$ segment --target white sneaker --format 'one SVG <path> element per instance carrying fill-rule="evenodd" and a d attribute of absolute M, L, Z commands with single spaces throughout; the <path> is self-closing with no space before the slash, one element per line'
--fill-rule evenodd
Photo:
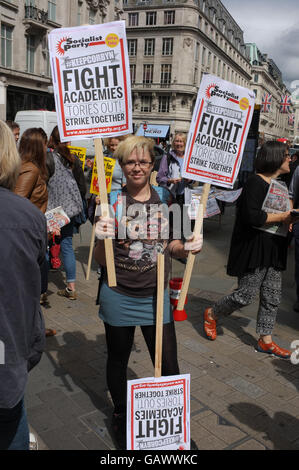
<path fill-rule="evenodd" d="M 31 432 L 30 431 L 29 438 L 29 450 L 38 450 L 38 441 L 35 435 Z"/>

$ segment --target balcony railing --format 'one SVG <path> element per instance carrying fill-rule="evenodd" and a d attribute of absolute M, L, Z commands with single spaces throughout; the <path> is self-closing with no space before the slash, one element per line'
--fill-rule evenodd
<path fill-rule="evenodd" d="M 25 6 L 25 18 L 26 20 L 30 20 L 30 19 L 44 24 L 47 23 L 48 19 L 48 12 L 37 8 L 34 6 Z"/>

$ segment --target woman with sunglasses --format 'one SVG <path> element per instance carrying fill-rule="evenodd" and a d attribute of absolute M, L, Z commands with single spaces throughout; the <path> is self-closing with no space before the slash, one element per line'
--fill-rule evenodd
<path fill-rule="evenodd" d="M 281 358 L 289 358 L 291 352 L 278 346 L 272 339 L 272 335 L 281 298 L 281 272 L 286 269 L 288 241 L 285 237 L 259 229 L 273 223 L 280 223 L 288 225 L 293 221 L 290 211 L 275 213 L 267 213 L 262 208 L 272 180 L 277 178 L 281 175 L 289 172 L 290 157 L 285 144 L 275 141 L 269 141 L 262 146 L 258 153 L 255 164 L 256 173 L 249 178 L 244 187 L 238 205 L 235 225 L 232 236 L 227 269 L 228 275 L 238 277 L 238 288 L 232 293 L 216 302 L 214 306 L 206 309 L 204 315 L 204 330 L 208 339 L 215 340 L 217 336 L 216 326 L 219 319 L 253 302 L 258 293 L 260 297 L 260 301 L 257 316 L 256 331 L 259 337 L 256 349 L 260 352 L 271 354 Z"/>
<path fill-rule="evenodd" d="M 104 321 L 108 351 L 107 370 L 107 383 L 114 405 L 113 428 L 119 447 L 126 448 L 126 397 L 127 367 L 134 339 L 135 327 L 140 326 L 153 363 L 155 358 L 155 329 L 157 278 L 157 254 L 162 251 L 165 256 L 165 288 L 166 290 L 170 256 L 177 258 L 187 257 L 190 250 L 195 254 L 202 249 L 202 237 L 192 238 L 184 244 L 179 240 L 172 239 L 168 234 L 168 222 L 160 207 L 164 192 L 168 200 L 173 198 L 167 189 L 151 187 L 149 181 L 155 158 L 153 141 L 144 137 L 130 136 L 117 147 L 115 154 L 125 175 L 127 184 L 113 199 L 113 191 L 110 196 L 110 202 L 117 214 L 116 219 L 102 218 L 96 223 L 96 235 L 98 239 L 95 251 L 96 261 L 104 267 L 106 264 L 103 237 L 114 237 L 114 252 L 117 287 L 109 288 L 105 278 L 100 289 L 100 318 Z M 176 338 L 172 312 L 167 291 L 164 296 L 162 370 L 162 376 L 179 374 Z"/>

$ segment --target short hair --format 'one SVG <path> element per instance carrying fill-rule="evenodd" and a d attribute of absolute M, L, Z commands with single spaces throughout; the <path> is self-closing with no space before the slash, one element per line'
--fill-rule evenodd
<path fill-rule="evenodd" d="M 26 162 L 31 162 L 35 164 L 40 170 L 42 175 L 45 179 L 47 178 L 46 157 L 46 153 L 44 137 L 39 128 L 30 128 L 25 130 L 21 138 L 19 146 L 19 151 L 21 159 Z"/>
<path fill-rule="evenodd" d="M 113 137 L 105 138 L 104 141 L 105 146 L 110 146 L 112 138 L 113 139 L 115 139 L 119 141 L 120 142 L 124 140 L 125 136 L 115 136 Z"/>
<path fill-rule="evenodd" d="M 128 137 L 120 143 L 114 153 L 114 157 L 119 160 L 120 165 L 124 164 L 129 158 L 133 151 L 136 149 L 138 153 L 148 151 L 153 164 L 155 160 L 154 145 L 154 139 L 148 138 L 141 136 L 132 135 Z"/>
<path fill-rule="evenodd" d="M 6 188 L 10 190 L 14 190 L 20 170 L 21 160 L 16 147 L 15 140 L 11 130 L 6 123 L 0 120 L 0 186 Z"/>
<path fill-rule="evenodd" d="M 187 138 L 186 134 L 182 132 L 176 132 L 173 138 L 172 142 L 171 147 L 174 148 L 174 141 L 178 136 L 181 137 L 184 142 L 184 143 L 186 147 Z"/>
<path fill-rule="evenodd" d="M 11 130 L 18 129 L 20 129 L 19 123 L 18 125 L 16 122 L 9 120 L 7 121 L 6 122 L 6 123 Z"/>
<path fill-rule="evenodd" d="M 274 173 L 279 169 L 285 159 L 285 154 L 287 147 L 285 143 L 274 141 L 266 141 L 259 150 L 255 162 L 255 169 L 257 173 L 265 174 L 269 174 Z"/>

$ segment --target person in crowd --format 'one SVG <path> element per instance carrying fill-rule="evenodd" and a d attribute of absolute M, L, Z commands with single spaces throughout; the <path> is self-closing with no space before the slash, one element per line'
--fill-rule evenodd
<path fill-rule="evenodd" d="M 151 207 L 173 197 L 166 188 L 153 187 L 148 183 L 154 162 L 154 142 L 146 137 L 131 136 L 119 144 L 114 155 L 118 160 L 126 178 L 127 185 L 121 190 L 110 193 L 110 204 L 115 207 L 120 216 L 118 224 L 113 219 L 100 217 L 96 224 L 96 238 L 95 259 L 102 266 L 106 266 L 105 251 L 103 238 L 116 236 L 114 243 L 114 251 L 117 286 L 109 288 L 105 276 L 100 289 L 100 305 L 99 316 L 104 322 L 108 352 L 107 369 L 107 382 L 114 405 L 114 409 L 112 421 L 114 433 L 120 447 L 125 449 L 126 429 L 126 379 L 127 367 L 133 343 L 135 327 L 140 325 L 153 363 L 155 354 L 155 327 L 157 279 L 157 252 L 165 252 L 165 288 L 166 290 L 170 256 L 176 258 L 187 257 L 189 250 L 196 254 L 202 249 L 202 237 L 192 238 L 185 244 L 178 239 L 163 239 L 164 228 L 168 229 L 168 222 L 161 212 L 151 213 Z M 175 329 L 168 294 L 165 290 L 162 364 L 162 375 L 174 375 L 179 373 Z M 142 222 L 137 222 L 141 204 L 146 215 Z M 117 233 L 124 233 L 123 229 L 127 230 L 127 234 L 117 237 Z M 134 204 L 137 204 L 138 211 L 134 214 Z M 130 216 L 123 218 L 124 209 Z M 118 226 L 119 232 L 115 232 L 114 223 Z"/>
<path fill-rule="evenodd" d="M 105 155 L 116 160 L 115 163 L 114 170 L 113 168 L 112 181 L 111 190 L 119 189 L 123 187 L 126 183 L 126 181 L 122 170 L 117 159 L 115 158 L 114 153 L 118 146 L 120 142 L 124 140 L 126 136 L 120 136 L 118 137 L 114 137 L 105 139 L 104 142 L 106 146 L 107 150 L 104 152 L 104 156 Z"/>
<path fill-rule="evenodd" d="M 291 156 L 290 168 L 290 172 L 286 174 L 282 175 L 281 175 L 280 179 L 285 182 L 288 188 L 290 187 L 291 181 L 295 172 L 296 169 L 299 164 L 299 151 L 298 151 Z"/>
<path fill-rule="evenodd" d="M 18 196 L 13 192 L 18 178 L 21 162 L 12 132 L 4 122 L 0 121 L 0 255 L 1 259 L 0 268 L 0 418 L 0 450 L 29 450 L 29 432 L 24 400 L 25 391 L 28 378 L 28 372 L 39 362 L 44 348 L 45 338 L 44 322 L 40 306 L 41 279 L 40 268 L 44 261 L 46 252 L 47 238 L 46 220 L 42 212 L 25 198 Z"/>
<path fill-rule="evenodd" d="M 294 220 L 292 226 L 292 233 L 294 237 L 295 245 L 295 271 L 296 293 L 296 301 L 293 306 L 293 309 L 299 313 L 299 220 L 297 221 Z M 292 209 L 299 209 L 299 167 L 297 167 L 294 172 L 290 185 L 289 189 L 289 193 L 291 204 Z"/>
<path fill-rule="evenodd" d="M 280 142 L 268 141 L 259 150 L 255 163 L 256 172 L 247 180 L 238 203 L 235 225 L 233 231 L 227 267 L 227 275 L 238 276 L 238 287 L 235 291 L 216 302 L 213 306 L 206 309 L 204 313 L 204 330 L 208 339 L 215 340 L 217 336 L 217 323 L 219 319 L 253 302 L 258 293 L 260 300 L 257 316 L 256 332 L 259 336 L 257 347 L 259 352 L 272 354 L 281 358 L 290 358 L 290 351 L 282 348 L 273 341 L 272 335 L 281 298 L 281 272 L 286 269 L 288 243 L 287 238 L 267 232 L 260 228 L 266 228 L 269 224 L 278 223 L 289 225 L 292 221 L 292 217 L 289 211 L 277 213 L 268 213 L 261 209 L 267 194 L 271 180 L 277 178 L 282 174 L 289 172 L 290 157 L 286 145 Z"/>
<path fill-rule="evenodd" d="M 71 153 L 67 143 L 61 142 L 58 127 L 57 125 L 52 132 L 49 141 L 49 147 L 53 149 L 52 153 L 55 164 L 55 170 L 48 183 L 48 193 L 49 197 L 48 206 L 49 210 L 61 205 L 65 211 L 70 217 L 70 223 L 61 228 L 61 255 L 66 274 L 66 285 L 65 289 L 59 290 L 58 295 L 63 296 L 71 300 L 77 300 L 76 285 L 76 261 L 72 243 L 76 220 L 76 216 L 80 214 L 83 210 L 83 205 L 82 201 L 85 197 L 86 193 L 86 184 L 84 174 L 80 160 L 76 156 Z M 70 216 L 74 211 L 77 206 L 77 213 Z M 81 210 L 80 207 L 80 200 L 81 202 Z"/>
<path fill-rule="evenodd" d="M 47 187 L 46 183 L 48 178 L 48 174 L 46 166 L 46 156 L 47 140 L 40 128 L 29 128 L 22 135 L 19 146 L 19 151 L 21 159 L 21 167 L 14 191 L 17 194 L 28 199 L 39 209 L 44 213 L 46 212 L 48 197 Z M 48 264 L 46 258 L 41 267 L 41 302 L 43 303 L 46 295 L 48 284 Z M 52 336 L 56 334 L 55 330 L 46 328 L 46 336 Z"/>
<path fill-rule="evenodd" d="M 169 152 L 164 154 L 162 158 L 156 179 L 158 184 L 168 188 L 175 197 L 178 204 L 182 207 L 184 203 L 184 192 L 185 188 L 190 182 L 188 179 L 183 179 L 181 175 L 186 144 L 186 134 L 182 133 L 176 133 L 172 142 L 172 146 Z"/>
<path fill-rule="evenodd" d="M 20 127 L 16 122 L 12 121 L 8 121 L 6 122 L 8 126 L 11 130 L 14 136 L 16 144 L 18 143 L 20 135 Z"/>

